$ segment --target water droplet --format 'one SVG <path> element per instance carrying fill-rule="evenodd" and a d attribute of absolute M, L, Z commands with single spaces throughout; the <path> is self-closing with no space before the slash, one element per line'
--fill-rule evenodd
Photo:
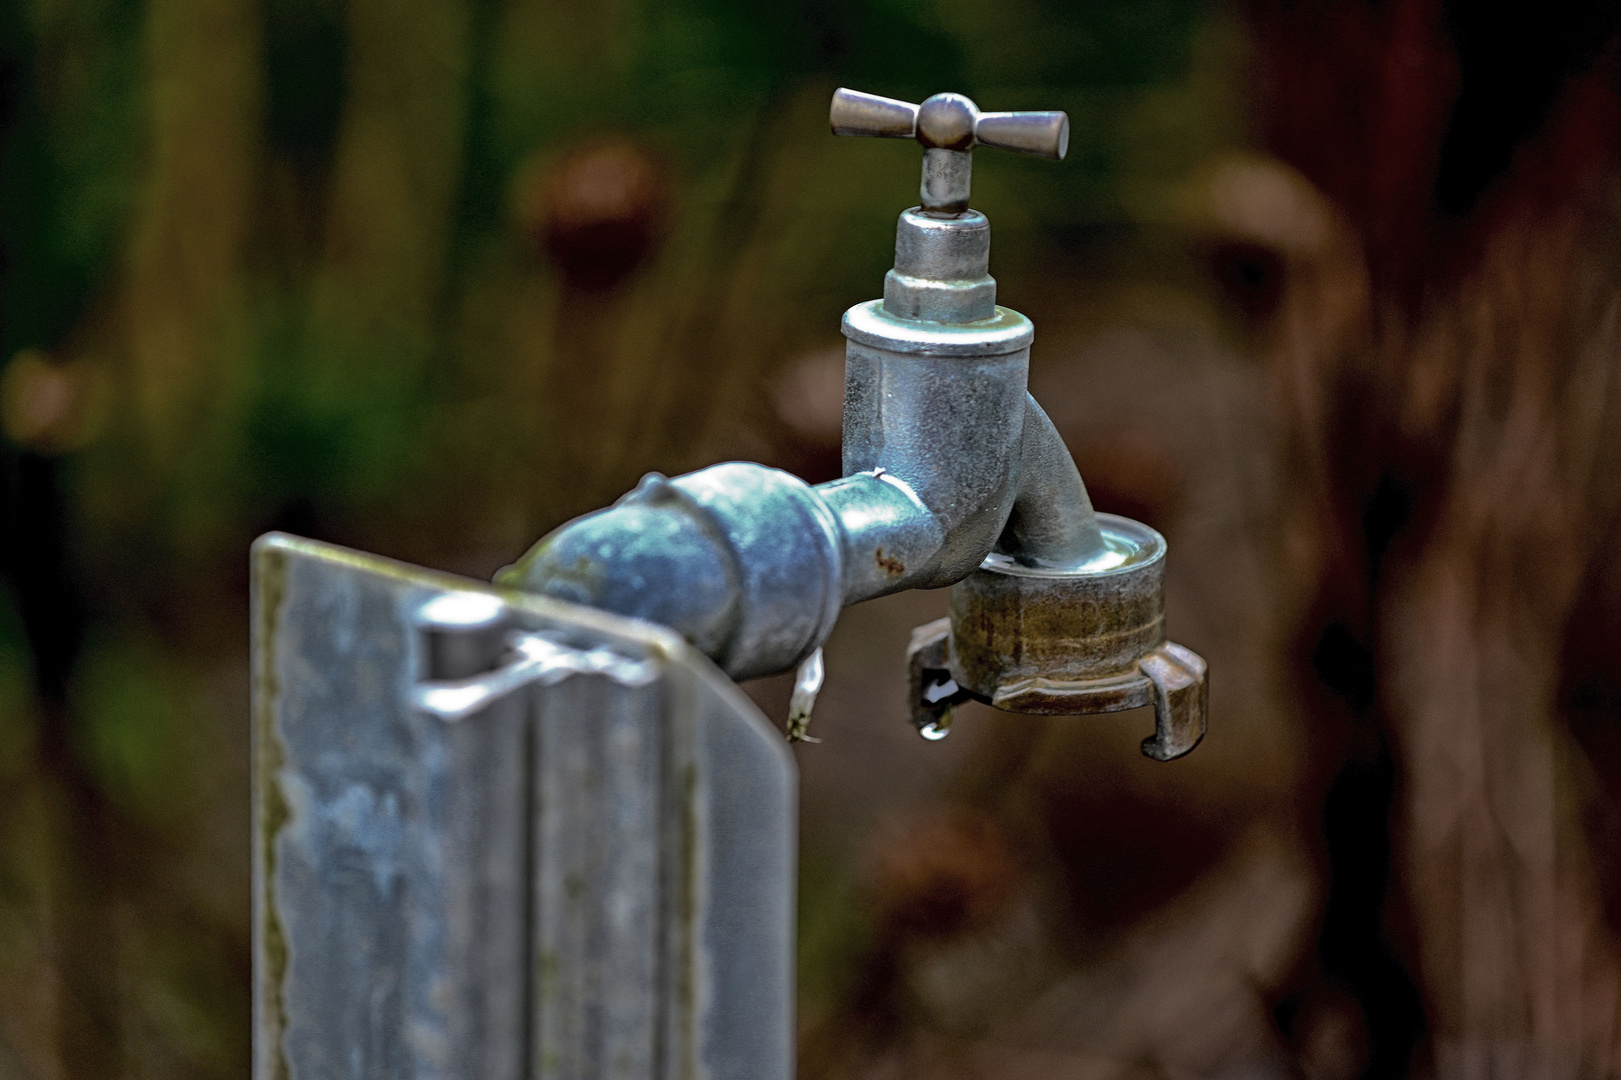
<path fill-rule="evenodd" d="M 952 716 L 952 710 L 947 710 L 937 719 L 919 727 L 919 734 L 928 741 L 938 741 L 946 738 L 950 731 Z"/>

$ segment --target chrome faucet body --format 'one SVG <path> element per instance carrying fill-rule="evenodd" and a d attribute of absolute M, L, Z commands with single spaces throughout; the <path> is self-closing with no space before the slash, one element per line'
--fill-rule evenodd
<path fill-rule="evenodd" d="M 952 705 L 971 696 L 1020 712 L 1098 712 L 1153 703 L 1160 717 L 1145 752 L 1166 759 L 1190 750 L 1204 730 L 1205 666 L 1194 654 L 1164 641 L 1160 592 L 1165 541 L 1146 526 L 1094 512 L 1080 475 L 1053 423 L 1026 390 L 1033 322 L 996 302 L 996 283 L 989 273 L 990 222 L 967 206 L 971 148 L 976 142 L 1061 159 L 1067 145 L 1068 121 L 1061 113 L 981 113 L 961 95 L 939 94 L 919 106 L 841 90 L 833 98 L 834 133 L 914 137 L 925 145 L 921 205 L 902 212 L 883 298 L 851 307 L 842 324 L 847 343 L 842 479 L 812 487 L 789 473 L 736 461 L 671 479 L 653 473 L 615 505 L 558 528 L 500 576 L 502 583 L 671 626 L 736 680 L 776 673 L 806 661 L 823 645 L 842 607 L 905 589 L 955 586 L 951 619 L 920 629 L 912 650 L 914 720 L 926 734 L 944 732 Z"/>

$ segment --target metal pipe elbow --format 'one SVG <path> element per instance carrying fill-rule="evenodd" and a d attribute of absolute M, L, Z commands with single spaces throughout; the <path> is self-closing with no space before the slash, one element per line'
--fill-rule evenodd
<path fill-rule="evenodd" d="M 841 527 L 827 504 L 802 479 L 758 464 L 733 462 L 672 479 L 652 473 L 613 506 L 567 523 L 538 542 L 523 558 L 497 575 L 497 583 L 670 626 L 712 659 L 733 679 L 749 679 L 793 667 L 824 643 L 843 605 L 843 548 Z"/>
<path fill-rule="evenodd" d="M 1081 476 L 1059 433 L 1034 398 L 1025 393 L 1016 452 L 980 465 L 981 488 L 995 497 L 980 506 L 956 499 L 946 513 L 931 509 L 916 487 L 935 493 L 940 486 L 879 468 L 818 486 L 816 490 L 840 521 L 843 542 L 844 604 L 850 604 L 909 588 L 950 586 L 977 568 L 996 550 L 1027 566 L 1061 569 L 1082 569 L 1105 551 L 1103 538 Z"/>

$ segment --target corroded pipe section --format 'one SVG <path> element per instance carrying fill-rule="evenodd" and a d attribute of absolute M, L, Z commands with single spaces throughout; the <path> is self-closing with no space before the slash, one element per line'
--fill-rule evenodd
<path fill-rule="evenodd" d="M 575 520 L 543 539 L 519 563 L 498 575 L 497 583 L 670 626 L 737 680 L 756 677 L 791 667 L 825 642 L 843 605 L 842 528 L 830 507 L 806 483 L 784 472 L 749 463 L 727 463 L 671 480 L 654 473 L 612 507 Z"/>

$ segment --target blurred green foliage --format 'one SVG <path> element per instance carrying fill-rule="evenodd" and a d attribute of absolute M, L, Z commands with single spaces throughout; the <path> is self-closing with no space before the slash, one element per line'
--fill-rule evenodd
<path fill-rule="evenodd" d="M 206 754 L 221 748 L 209 745 L 211 733 L 199 713 L 184 661 L 152 640 L 139 640 L 129 634 L 92 640 L 81 659 L 79 672 L 80 752 L 95 782 L 116 809 L 136 824 L 156 830 L 181 828 L 195 820 L 207 791 Z"/>
<path fill-rule="evenodd" d="M 0 225 L 9 264 L 0 301 L 0 355 L 7 356 L 24 347 L 53 345 L 68 335 L 114 267 L 136 191 L 142 132 L 141 5 L 133 0 L 87 0 L 83 3 L 6 4 L 0 11 L 0 35 L 8 77 L 8 123 L 0 158 Z"/>

